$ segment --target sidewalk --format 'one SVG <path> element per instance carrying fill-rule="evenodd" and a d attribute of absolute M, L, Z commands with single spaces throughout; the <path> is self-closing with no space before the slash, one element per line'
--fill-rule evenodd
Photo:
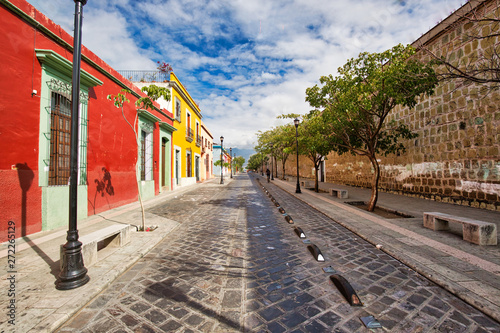
<path fill-rule="evenodd" d="M 85 285 L 72 290 L 61 291 L 54 288 L 60 269 L 60 245 L 65 244 L 67 227 L 35 234 L 16 239 L 15 267 L 16 271 L 14 289 L 7 279 L 8 275 L 3 270 L 0 279 L 0 308 L 4 309 L 0 314 L 0 332 L 52 332 L 88 303 L 114 280 L 145 255 L 170 233 L 174 232 L 179 223 L 175 221 L 152 214 L 146 213 L 146 225 L 159 225 L 155 232 L 138 232 L 132 231 L 130 243 L 122 247 L 112 248 L 106 247 L 98 252 L 98 262 L 87 268 L 90 281 Z M 139 225 L 141 221 L 140 203 L 136 202 L 92 216 L 78 222 L 79 237 L 113 224 L 122 224 Z M 219 179 L 214 178 L 199 184 L 195 184 L 164 193 L 144 202 L 145 208 L 181 195 L 200 186 L 219 186 Z M 1 243 L 0 248 L 0 267 L 7 268 L 7 243 Z M 15 326 L 8 324 L 8 306 L 13 298 L 15 302 Z M 15 297 L 7 297 L 9 289 L 13 289 Z M 226 177 L 225 184 L 229 184 L 232 180 Z"/>
<path fill-rule="evenodd" d="M 409 218 L 384 218 L 360 209 L 345 202 L 369 201 L 371 190 L 328 183 L 320 183 L 320 193 L 301 187 L 302 193 L 296 195 L 296 178 L 291 178 L 288 182 L 276 179 L 272 183 L 294 195 L 369 242 L 373 244 L 463 300 L 500 322 L 500 245 L 492 246 L 481 246 L 469 243 L 462 239 L 461 228 L 448 231 L 434 231 L 423 227 L 423 212 L 441 212 L 496 223 L 498 231 L 500 225 L 500 213 L 468 207 L 386 193 L 379 193 L 378 206 L 413 216 Z M 333 187 L 348 190 L 349 199 L 340 199 L 330 196 L 328 189 Z"/>

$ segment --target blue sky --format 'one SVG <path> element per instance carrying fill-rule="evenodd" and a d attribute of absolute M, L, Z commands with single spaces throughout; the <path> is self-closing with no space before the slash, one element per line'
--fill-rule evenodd
<path fill-rule="evenodd" d="M 283 123 L 277 116 L 284 113 L 308 113 L 309 107 L 305 100 L 305 89 L 318 83 L 319 76 L 332 74 L 349 59 L 364 51 L 377 52 L 385 50 L 399 43 L 411 43 L 463 4 L 463 0 L 212 0 L 89 0 L 83 9 L 83 44 L 115 69 L 155 69 L 157 60 L 170 63 L 175 73 L 201 107 L 205 123 L 211 131 L 215 141 L 223 134 L 226 147 L 250 148 L 254 146 L 257 130 L 266 130 Z M 70 0 L 29 0 L 29 2 L 72 35 L 73 28 L 74 2 Z"/>

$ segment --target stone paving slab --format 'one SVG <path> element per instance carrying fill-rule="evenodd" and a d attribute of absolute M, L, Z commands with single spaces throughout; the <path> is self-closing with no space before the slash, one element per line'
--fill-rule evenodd
<path fill-rule="evenodd" d="M 88 302 L 98 294 L 139 259 L 144 256 L 159 242 L 177 227 L 177 222 L 152 214 L 147 214 L 147 224 L 160 226 L 155 232 L 147 233 L 132 232 L 131 243 L 121 248 L 109 248 L 99 251 L 99 262 L 87 268 L 90 281 L 85 285 L 76 289 L 63 291 L 55 289 L 55 284 L 59 270 L 59 245 L 66 243 L 66 228 L 44 232 L 16 239 L 16 284 L 15 289 L 16 313 L 15 328 L 8 323 L 6 313 L 0 313 L 0 332 L 52 332 L 66 321 Z M 79 234 L 83 235 L 112 224 L 121 223 L 136 225 L 142 220 L 138 202 L 92 216 L 79 222 Z M 160 196 L 145 202 L 146 206 L 155 204 L 160 201 L 179 196 L 193 188 L 187 187 Z M 7 267 L 7 243 L 2 243 L 0 247 L 0 267 Z M 7 274 L 3 270 L 0 279 L 0 288 L 4 291 L 8 290 Z M 4 309 L 10 300 L 3 291 L 0 297 L 0 307 Z M 210 182 L 202 185 L 210 186 Z"/>
<path fill-rule="evenodd" d="M 168 218 L 175 216 L 180 225 L 176 230 L 119 278 L 61 328 L 60 332 L 262 332 L 417 332 L 432 331 L 455 332 L 494 332 L 500 329 L 499 324 L 360 237 L 309 205 L 271 184 L 264 184 L 295 222 L 290 225 L 262 190 L 260 184 L 244 175 L 238 175 L 233 183 L 224 187 L 203 188 L 197 191 L 197 201 L 171 200 L 150 208 L 149 212 Z M 364 307 L 351 307 L 329 279 L 329 274 L 322 269 L 329 266 L 345 276 L 351 283 L 364 303 Z M 301 226 L 308 235 L 308 240 L 319 245 L 325 256 L 325 262 L 316 262 L 307 249 L 307 245 L 292 231 L 295 225 Z M 373 314 L 382 324 L 384 329 L 368 330 L 358 318 Z"/>
<path fill-rule="evenodd" d="M 448 212 L 452 210 L 465 216 L 490 221 L 500 221 L 498 212 L 485 211 L 468 207 L 462 207 L 450 204 L 438 203 L 427 200 L 397 196 L 398 200 L 394 200 L 395 195 L 384 193 L 379 200 L 381 205 L 388 206 L 397 211 L 407 211 L 410 206 L 413 215 L 418 215 L 418 226 L 409 227 L 399 219 L 392 220 L 388 219 L 383 220 L 367 212 L 363 212 L 323 193 L 317 193 L 307 190 L 297 196 L 293 183 L 276 180 L 274 183 L 332 218 L 356 233 L 373 244 L 382 244 L 382 249 L 445 288 L 486 313 L 497 320 L 500 320 L 500 312 L 499 301 L 495 297 L 485 298 L 484 289 L 498 290 L 498 282 L 500 278 L 500 266 L 498 262 L 500 246 L 480 246 L 456 239 L 462 237 L 446 233 L 427 232 L 423 226 L 423 213 L 428 205 L 435 210 Z M 367 197 L 369 190 L 357 188 L 349 191 L 351 200 L 359 200 Z M 406 236 L 425 244 L 425 246 L 409 247 L 405 244 L 394 240 L 401 240 L 402 236 Z M 372 229 L 368 232 L 365 226 L 371 222 L 375 222 L 378 228 Z M 430 254 L 424 248 L 430 246 L 434 254 Z M 472 271 L 481 273 L 475 274 L 466 274 Z M 418 202 L 411 206 L 407 202 Z M 471 280 L 478 283 L 464 283 Z M 471 270 L 471 265 L 477 269 Z M 480 289 L 481 284 L 486 287 Z M 326 183 L 325 187 L 332 186 Z"/>

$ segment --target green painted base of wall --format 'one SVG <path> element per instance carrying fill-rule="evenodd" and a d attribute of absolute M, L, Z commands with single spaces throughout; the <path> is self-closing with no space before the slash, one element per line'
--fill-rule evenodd
<path fill-rule="evenodd" d="M 56 186 L 52 187 L 42 187 L 42 231 L 51 230 L 69 224 L 69 186 Z M 77 210 L 78 208 L 77 217 L 78 220 L 86 218 L 88 216 L 87 209 L 87 185 L 83 186 L 78 186 L 77 201 Z"/>
<path fill-rule="evenodd" d="M 154 185 L 155 187 L 154 181 L 141 181 L 141 187 L 140 185 L 141 190 L 142 200 L 147 200 L 152 198 L 155 197 L 155 192 Z"/>

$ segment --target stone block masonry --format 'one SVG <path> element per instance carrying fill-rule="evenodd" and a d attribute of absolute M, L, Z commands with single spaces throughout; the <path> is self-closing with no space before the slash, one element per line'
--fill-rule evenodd
<path fill-rule="evenodd" d="M 393 110 L 388 120 L 406 124 L 413 131 L 418 134 L 417 138 L 403 142 L 407 151 L 398 155 L 378 156 L 381 167 L 380 190 L 395 193 L 493 210 L 500 211 L 500 91 L 485 84 L 469 84 L 451 80 L 441 82 L 436 88 L 434 95 L 430 97 L 422 97 L 416 107 L 410 109 L 399 107 Z M 413 44 L 417 48 L 422 48 L 430 51 L 438 56 L 442 56 L 461 68 L 493 52 L 495 47 L 497 52 L 500 39 L 498 35 L 484 39 L 473 39 L 471 35 L 490 33 L 491 29 L 481 29 L 479 25 L 458 17 L 451 25 L 447 18 Z M 367 158 L 346 154 L 342 156 L 332 153 L 326 157 L 324 175 L 326 181 L 355 186 L 370 187 L 373 173 L 372 166 Z M 500 17 L 500 10 L 496 1 L 486 1 L 484 7 L 477 7 L 475 13 L 480 14 L 484 12 L 497 18 Z M 304 157 L 300 157 L 301 177 L 314 178 L 310 171 L 313 165 Z M 287 174 L 294 175 L 297 170 L 293 167 L 295 158 L 291 157 L 287 163 Z M 421 50 L 416 55 L 421 61 L 430 61 L 431 57 L 426 52 Z M 445 70 L 441 67 L 436 67 L 437 73 Z M 498 29 L 498 25 L 490 25 Z"/>

